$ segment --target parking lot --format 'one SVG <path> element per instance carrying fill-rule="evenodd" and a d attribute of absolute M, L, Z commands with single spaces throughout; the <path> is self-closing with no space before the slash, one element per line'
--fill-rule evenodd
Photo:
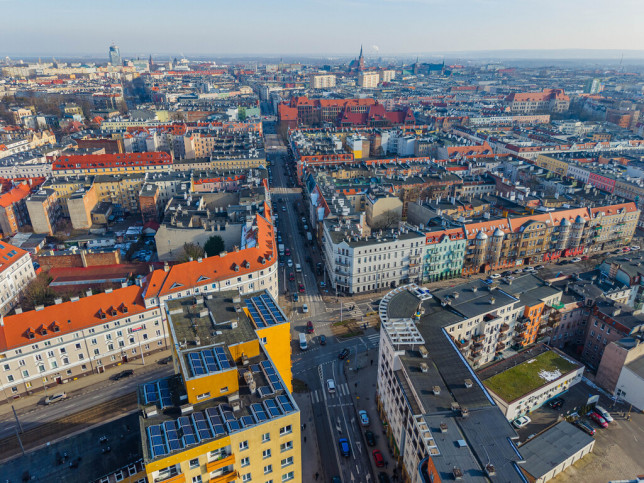
<path fill-rule="evenodd" d="M 630 408 L 621 404 L 614 406 L 612 400 L 590 385 L 582 381 L 563 394 L 564 404 L 559 410 L 553 410 L 546 405 L 528 414 L 532 421 L 529 425 L 517 431 L 522 443 L 546 429 L 567 415 L 583 408 L 589 396 L 600 394 L 599 404 L 610 412 L 614 420 L 606 429 L 601 428 L 587 417 L 581 419 L 597 430 L 595 436 L 596 442 L 593 452 L 556 477 L 553 481 L 560 482 L 605 482 L 617 479 L 630 479 L 644 472 L 644 459 L 641 445 L 644 440 L 644 414 L 631 411 L 629 421 L 625 417 Z"/>

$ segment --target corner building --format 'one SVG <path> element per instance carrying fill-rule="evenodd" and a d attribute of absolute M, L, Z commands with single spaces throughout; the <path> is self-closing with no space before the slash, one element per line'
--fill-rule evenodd
<path fill-rule="evenodd" d="M 300 411 L 291 395 L 292 381 L 291 366 L 290 323 L 267 290 L 243 297 L 235 290 L 166 301 L 165 306 L 173 349 L 173 362 L 176 374 L 170 377 L 147 383 L 139 387 L 138 394 L 141 411 L 140 425 L 146 474 L 149 482 L 301 482 Z"/>

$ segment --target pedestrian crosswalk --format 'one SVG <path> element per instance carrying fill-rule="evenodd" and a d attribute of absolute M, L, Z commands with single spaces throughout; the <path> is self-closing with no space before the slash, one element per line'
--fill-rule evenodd
<path fill-rule="evenodd" d="M 378 333 L 376 334 L 369 335 L 365 337 L 370 345 L 376 345 L 376 347 L 379 343 L 380 338 L 380 334 Z"/>
<path fill-rule="evenodd" d="M 320 402 L 324 402 L 326 400 L 332 400 L 337 397 L 344 397 L 350 395 L 349 388 L 347 383 L 343 383 L 336 386 L 336 392 L 333 394 L 326 392 L 326 389 L 320 389 L 316 390 L 311 393 L 311 398 L 313 403 L 316 404 Z"/>

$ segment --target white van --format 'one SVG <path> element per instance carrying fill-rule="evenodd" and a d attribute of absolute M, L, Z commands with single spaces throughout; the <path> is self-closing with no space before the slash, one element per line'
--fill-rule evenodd
<path fill-rule="evenodd" d="M 303 350 L 307 350 L 308 346 L 307 345 L 306 335 L 304 333 L 300 333 L 299 335 L 299 339 L 300 349 Z"/>
<path fill-rule="evenodd" d="M 335 383 L 333 379 L 328 379 L 326 382 L 327 389 L 330 394 L 334 394 L 336 391 Z"/>
<path fill-rule="evenodd" d="M 301 264 L 297 263 L 295 265 L 295 271 L 298 273 L 302 272 Z"/>

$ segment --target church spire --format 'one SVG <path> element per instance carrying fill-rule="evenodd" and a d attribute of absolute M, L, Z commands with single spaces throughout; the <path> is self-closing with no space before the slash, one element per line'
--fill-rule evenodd
<path fill-rule="evenodd" d="M 361 43 L 360 55 L 359 53 L 359 59 L 362 59 L 363 57 L 363 47 Z"/>

